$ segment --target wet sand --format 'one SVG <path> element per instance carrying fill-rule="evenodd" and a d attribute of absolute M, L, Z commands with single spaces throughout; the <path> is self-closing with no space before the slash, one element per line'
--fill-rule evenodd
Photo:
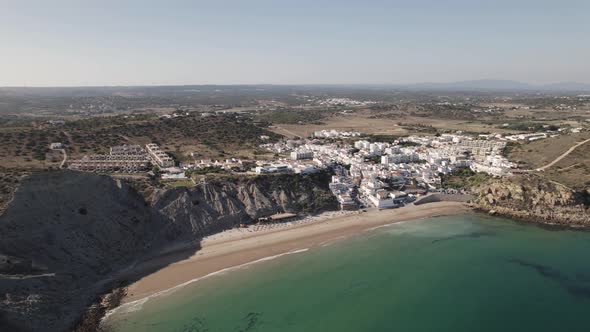
<path fill-rule="evenodd" d="M 205 238 L 201 244 L 202 248 L 187 258 L 169 265 L 145 277 L 130 285 L 124 303 L 132 302 L 221 270 L 255 261 L 267 257 L 322 245 L 354 235 L 373 228 L 398 222 L 437 216 L 461 214 L 471 210 L 463 203 L 455 202 L 438 202 L 415 206 L 407 206 L 403 208 L 379 211 L 375 210 L 347 212 L 331 212 L 299 221 L 273 226 L 260 227 L 256 232 L 252 229 L 234 229 Z M 136 267 L 136 271 L 155 265 L 161 260 L 169 260 L 171 254 L 150 260 Z"/>

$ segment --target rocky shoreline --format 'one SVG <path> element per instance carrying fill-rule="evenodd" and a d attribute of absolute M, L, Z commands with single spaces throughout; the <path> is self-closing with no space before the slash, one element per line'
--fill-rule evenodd
<path fill-rule="evenodd" d="M 101 326 L 101 322 L 106 313 L 110 310 L 113 310 L 121 304 L 127 293 L 127 287 L 118 287 L 113 289 L 108 293 L 101 296 L 94 304 L 90 306 L 82 316 L 80 320 L 72 331 L 75 332 L 109 332 L 108 327 Z"/>
<path fill-rule="evenodd" d="M 536 175 L 531 174 L 521 176 L 493 179 L 473 189 L 474 197 L 470 205 L 475 209 L 494 215 L 541 224 L 565 226 L 578 228 L 590 227 L 590 205 L 588 193 L 583 191 L 575 191 L 560 184 L 546 180 Z"/>
<path fill-rule="evenodd" d="M 311 214 L 337 209 L 337 204 L 328 187 L 329 175 L 323 174 L 307 177 L 296 175 L 271 176 L 205 181 L 189 188 L 156 189 L 148 197 L 142 196 L 127 183 L 107 176 L 65 171 L 36 173 L 23 181 L 5 214 L 0 217 L 0 290 L 0 327 L 15 331 L 93 331 L 105 312 L 119 303 L 124 296 L 124 287 L 143 276 L 138 275 L 124 283 L 114 284 L 127 269 L 173 245 L 198 250 L 201 238 L 262 216 L 280 212 Z M 490 180 L 471 190 L 474 196 L 469 206 L 478 211 L 536 223 L 574 227 L 590 227 L 590 195 L 530 174 Z M 178 253 L 171 259 L 144 271 L 145 275 L 187 258 Z"/>

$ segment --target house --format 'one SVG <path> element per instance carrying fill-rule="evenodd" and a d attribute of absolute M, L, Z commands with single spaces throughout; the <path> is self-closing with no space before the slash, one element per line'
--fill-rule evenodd
<path fill-rule="evenodd" d="M 395 207 L 396 205 L 393 200 L 393 199 L 389 197 L 388 192 L 383 189 L 380 189 L 376 191 L 374 195 L 368 196 L 369 201 L 376 207 L 380 209 L 391 208 Z"/>
<path fill-rule="evenodd" d="M 58 142 L 54 143 L 51 143 L 50 145 L 50 149 L 54 150 L 59 149 L 63 149 L 64 147 L 62 143 Z"/>
<path fill-rule="evenodd" d="M 402 204 L 407 201 L 408 197 L 408 195 L 406 192 L 400 191 L 395 191 L 390 193 L 390 196 L 395 204 Z"/>

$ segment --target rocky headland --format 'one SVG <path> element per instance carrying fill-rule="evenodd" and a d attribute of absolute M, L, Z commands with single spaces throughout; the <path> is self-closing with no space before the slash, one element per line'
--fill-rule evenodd
<path fill-rule="evenodd" d="M 79 326 L 78 332 L 94 324 L 80 325 L 81 318 L 91 305 L 101 302 L 101 296 L 134 280 L 121 280 L 120 276 L 143 260 L 173 246 L 198 248 L 199 240 L 205 235 L 231 228 L 259 217 L 280 212 L 314 213 L 337 208 L 337 202 L 328 189 L 329 175 L 324 173 L 309 176 L 291 175 L 226 178 L 202 181 L 193 186 L 168 189 L 155 189 L 146 196 L 140 194 L 128 183 L 108 176 L 64 171 L 35 173 L 23 180 L 4 214 L 0 218 L 0 331 L 69 331 Z M 105 302 L 114 302 L 108 295 Z"/>
<path fill-rule="evenodd" d="M 573 190 L 561 184 L 547 180 L 538 175 L 527 174 L 515 176 L 491 179 L 471 189 L 474 195 L 472 206 L 477 209 L 493 214 L 539 223 L 578 227 L 590 227 L 590 193 L 586 190 Z"/>

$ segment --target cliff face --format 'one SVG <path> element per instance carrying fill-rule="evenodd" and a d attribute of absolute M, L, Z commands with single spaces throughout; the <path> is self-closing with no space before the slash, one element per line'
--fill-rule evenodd
<path fill-rule="evenodd" d="M 4 260 L 13 263 L 0 264 L 0 326 L 12 325 L 14 331 L 58 331 L 78 319 L 81 309 L 91 302 L 95 293 L 101 290 L 100 281 L 115 269 L 122 268 L 135 257 L 147 250 L 155 239 L 154 235 L 161 226 L 156 219 L 152 218 L 150 210 L 140 197 L 123 184 L 108 177 L 66 172 L 60 173 L 44 173 L 31 176 L 23 182 L 6 212 L 0 219 L 0 254 L 10 258 Z"/>
<path fill-rule="evenodd" d="M 159 213 L 173 233 L 175 237 L 186 238 L 208 234 L 233 227 L 237 224 L 253 220 L 259 217 L 281 212 L 306 213 L 314 213 L 324 210 L 331 210 L 339 208 L 337 202 L 328 189 L 328 177 L 324 174 L 316 174 L 305 177 L 289 174 L 291 175 L 270 175 L 251 178 L 239 178 L 228 181 L 220 180 L 200 183 L 193 187 L 186 187 L 164 190 L 156 190 L 148 199 L 153 209 Z"/>
<path fill-rule="evenodd" d="M 147 201 L 126 184 L 106 176 L 69 172 L 49 172 L 34 175 L 25 180 L 16 193 L 7 211 L 0 219 L 0 330 L 21 331 L 67 331 L 73 326 L 87 306 L 96 300 L 96 296 L 116 284 L 116 275 L 147 256 L 167 246 L 195 242 L 203 235 L 232 227 L 260 216 L 278 212 L 314 212 L 337 207 L 336 202 L 328 190 L 324 175 L 305 177 L 294 175 L 272 176 L 203 183 L 191 188 L 180 188 L 155 191 Z"/>
<path fill-rule="evenodd" d="M 590 226 L 590 210 L 588 206 L 587 193 L 575 192 L 564 186 L 532 174 L 490 180 L 472 190 L 476 197 L 473 202 L 476 208 L 506 216 L 542 223 L 558 224 L 572 226 Z"/>

